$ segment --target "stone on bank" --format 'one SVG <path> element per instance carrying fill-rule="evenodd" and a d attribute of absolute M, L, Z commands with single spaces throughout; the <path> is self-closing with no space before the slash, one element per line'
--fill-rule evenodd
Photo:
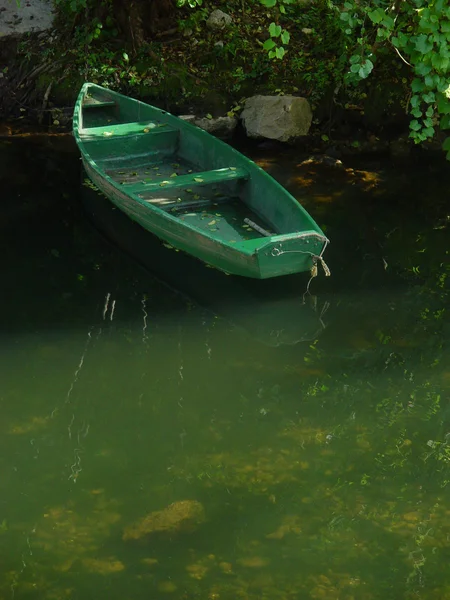
<path fill-rule="evenodd" d="M 265 138 L 285 142 L 292 142 L 299 138 L 308 134 L 312 120 L 312 111 L 307 99 L 294 96 L 267 96 L 257 95 L 247 99 L 241 116 L 247 135 L 252 138 Z"/>

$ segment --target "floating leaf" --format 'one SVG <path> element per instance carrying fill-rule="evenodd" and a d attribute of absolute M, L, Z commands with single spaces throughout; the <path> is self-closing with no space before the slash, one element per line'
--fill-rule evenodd
<path fill-rule="evenodd" d="M 218 228 L 217 227 L 213 227 L 209 230 L 212 231 L 218 231 Z"/>
<path fill-rule="evenodd" d="M 178 173 L 173 173 L 169 176 L 172 178 L 179 176 L 176 174 Z"/>
<path fill-rule="evenodd" d="M 203 179 L 198 177 L 194 177 L 194 181 L 200 183 L 204 181 Z"/>
<path fill-rule="evenodd" d="M 162 187 L 163 187 L 169 184 L 171 182 L 167 181 L 163 181 L 159 184 L 161 188 Z"/>
<path fill-rule="evenodd" d="M 167 243 L 163 243 L 163 246 L 170 249 L 173 249 L 173 246 Z"/>
<path fill-rule="evenodd" d="M 188 193 L 192 193 L 192 189 L 186 189 L 185 191 Z"/>
<path fill-rule="evenodd" d="M 213 220 L 207 224 L 211 226 L 214 225 L 215 225 L 217 221 L 216 220 Z"/>
<path fill-rule="evenodd" d="M 236 167 L 229 167 L 229 170 L 235 171 L 236 169 Z"/>
<path fill-rule="evenodd" d="M 182 202 L 182 198 L 179 197 L 175 200 L 179 203 Z"/>
<path fill-rule="evenodd" d="M 172 163 L 172 167 L 175 168 L 180 168 L 180 164 L 176 163 Z"/>
<path fill-rule="evenodd" d="M 194 194 L 193 197 L 194 200 L 198 200 L 200 199 L 200 195 L 196 194 Z"/>
<path fill-rule="evenodd" d="M 213 118 L 211 114 L 209 113 L 207 114 L 206 115 L 207 120 L 208 119 L 212 119 Z"/>
<path fill-rule="evenodd" d="M 150 132 L 149 131 L 149 129 L 148 128 L 144 128 L 143 132 L 146 133 Z"/>
<path fill-rule="evenodd" d="M 112 136 L 113 134 L 113 132 L 105 132 L 102 134 L 106 137 Z"/>

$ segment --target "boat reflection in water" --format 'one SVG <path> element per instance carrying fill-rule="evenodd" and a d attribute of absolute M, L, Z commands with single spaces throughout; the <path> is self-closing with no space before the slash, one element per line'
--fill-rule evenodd
<path fill-rule="evenodd" d="M 205 309 L 210 310 L 236 327 L 244 330 L 253 338 L 270 346 L 291 345 L 316 339 L 325 328 L 328 303 L 320 304 L 315 296 L 305 292 L 309 277 L 306 273 L 268 280 L 260 280 L 228 275 L 201 262 L 180 251 L 176 251 L 134 222 L 112 204 L 104 195 L 92 188 L 90 182 L 84 179 L 81 189 L 82 203 L 89 218 L 100 232 L 111 242 L 140 262 L 151 274 L 174 290 L 184 295 Z"/>

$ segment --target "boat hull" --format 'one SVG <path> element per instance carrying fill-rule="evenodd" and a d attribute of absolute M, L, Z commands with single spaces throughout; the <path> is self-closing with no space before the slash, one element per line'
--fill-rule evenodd
<path fill-rule="evenodd" d="M 92 84 L 84 84 L 74 111 L 74 135 L 81 152 L 85 170 L 92 183 L 118 208 L 149 232 L 157 236 L 169 245 L 227 273 L 251 278 L 264 279 L 308 271 L 321 260 L 328 241 L 314 220 L 282 186 L 245 156 L 205 132 L 161 110 Z"/>

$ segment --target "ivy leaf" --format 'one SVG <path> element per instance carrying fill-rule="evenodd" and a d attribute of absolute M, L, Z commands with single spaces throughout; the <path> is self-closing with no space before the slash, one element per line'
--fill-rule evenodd
<path fill-rule="evenodd" d="M 431 71 L 433 67 L 429 64 L 424 62 L 419 62 L 419 63 L 415 65 L 415 72 L 419 75 L 424 76 L 428 75 Z"/>
<path fill-rule="evenodd" d="M 431 62 L 435 70 L 443 73 L 447 73 L 449 64 L 449 59 L 448 57 L 444 57 L 436 53 L 433 53 L 431 57 Z"/>
<path fill-rule="evenodd" d="M 261 4 L 262 4 L 268 8 L 272 8 L 273 7 L 277 4 L 277 0 L 260 0 Z"/>
<path fill-rule="evenodd" d="M 281 35 L 281 39 L 282 43 L 286 45 L 289 44 L 290 38 L 290 33 L 286 30 L 284 30 Z"/>
<path fill-rule="evenodd" d="M 440 129 L 444 130 L 445 129 L 450 129 L 450 114 L 449 116 L 448 114 L 441 118 L 440 123 Z"/>
<path fill-rule="evenodd" d="M 356 54 L 357 55 L 352 55 L 350 58 L 350 62 L 351 64 L 360 63 L 361 59 L 361 56 Z"/>
<path fill-rule="evenodd" d="M 435 95 L 433 91 L 431 91 L 421 97 L 423 98 L 423 99 L 426 103 L 430 104 L 435 102 Z"/>
<path fill-rule="evenodd" d="M 263 45 L 264 50 L 272 50 L 276 45 L 276 44 L 271 38 L 267 39 Z"/>
<path fill-rule="evenodd" d="M 275 38 L 280 36 L 282 29 L 282 27 L 278 25 L 277 25 L 273 22 L 272 22 L 269 27 L 269 33 L 271 37 L 275 37 Z"/>
<path fill-rule="evenodd" d="M 416 120 L 412 120 L 410 124 L 410 128 L 414 131 L 419 131 L 421 128 L 421 124 Z"/>
<path fill-rule="evenodd" d="M 422 112 L 419 108 L 415 108 L 411 110 L 411 114 L 418 119 L 422 117 Z"/>
<path fill-rule="evenodd" d="M 450 100 L 445 94 L 439 93 L 437 95 L 437 108 L 439 113 L 443 115 L 446 115 L 450 114 Z"/>
<path fill-rule="evenodd" d="M 444 141 L 442 146 L 443 150 L 448 151 L 450 151 L 450 137 L 447 137 L 445 141 Z"/>
<path fill-rule="evenodd" d="M 281 47 L 276 48 L 276 57 L 281 60 L 284 56 L 285 55 L 285 51 L 284 47 L 280 46 Z"/>
<path fill-rule="evenodd" d="M 388 15 L 384 15 L 384 17 L 382 21 L 382 24 L 386 29 L 391 30 L 393 29 L 395 23 L 393 18 L 392 17 Z"/>
<path fill-rule="evenodd" d="M 424 34 L 420 34 L 419 36 L 418 34 L 416 41 L 415 48 L 419 53 L 424 54 L 424 55 L 429 53 L 433 48 L 433 43 L 428 42 L 428 36 Z"/>
<path fill-rule="evenodd" d="M 370 19 L 373 23 L 377 24 L 381 23 L 381 22 L 385 16 L 385 13 L 383 9 L 379 8 L 376 9 L 368 13 L 368 15 Z"/>
<path fill-rule="evenodd" d="M 430 126 L 423 129 L 423 134 L 427 137 L 425 138 L 430 138 L 434 136 L 435 132 L 435 131 L 434 127 Z"/>
<path fill-rule="evenodd" d="M 411 88 L 414 93 L 419 92 L 423 90 L 424 88 L 424 84 L 423 80 L 416 78 L 412 80 L 411 87 Z"/>
<path fill-rule="evenodd" d="M 361 67 L 358 72 L 359 76 L 363 79 L 367 78 L 373 69 L 374 66 L 372 62 L 368 59 L 366 59 L 361 65 Z"/>

